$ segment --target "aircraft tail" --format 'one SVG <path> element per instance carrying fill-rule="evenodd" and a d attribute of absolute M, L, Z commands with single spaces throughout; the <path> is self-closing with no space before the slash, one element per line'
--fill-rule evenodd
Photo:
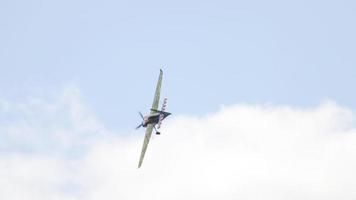
<path fill-rule="evenodd" d="M 162 106 L 160 114 L 161 112 L 161 114 L 159 118 L 159 121 L 157 126 L 158 130 L 161 126 L 162 122 L 164 118 L 164 115 L 168 113 L 166 112 L 165 111 L 165 110 L 167 102 L 167 98 L 164 98 L 164 100 Z"/>

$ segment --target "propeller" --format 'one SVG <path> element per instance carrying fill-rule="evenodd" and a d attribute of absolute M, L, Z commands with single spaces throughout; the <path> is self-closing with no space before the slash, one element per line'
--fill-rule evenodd
<path fill-rule="evenodd" d="M 138 129 L 143 126 L 142 122 L 140 125 L 135 128 L 136 129 Z"/>
<path fill-rule="evenodd" d="M 141 117 L 144 121 L 144 117 L 141 112 L 138 112 L 138 113 Z"/>
<path fill-rule="evenodd" d="M 144 120 L 144 117 L 142 113 L 140 112 L 137 113 L 141 116 L 142 120 Z M 143 126 L 143 121 L 141 124 L 136 127 L 136 129 L 138 129 Z"/>

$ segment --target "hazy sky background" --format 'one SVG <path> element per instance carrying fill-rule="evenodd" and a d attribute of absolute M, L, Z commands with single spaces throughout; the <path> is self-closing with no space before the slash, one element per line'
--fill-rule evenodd
<path fill-rule="evenodd" d="M 101 1 L 85 0 L 72 1 L 18 0 L 0 0 L 0 95 L 12 101 L 22 101 L 26 97 L 58 90 L 67 85 L 74 85 L 80 88 L 83 100 L 107 126 L 116 129 L 130 129 L 139 123 L 138 110 L 146 112 L 151 104 L 159 68 L 163 68 L 165 72 L 163 90 L 163 95 L 169 98 L 168 109 L 176 114 L 191 114 L 200 115 L 216 111 L 222 105 L 228 105 L 240 102 L 282 104 L 298 106 L 313 106 L 330 99 L 354 110 L 356 106 L 356 100 L 353 88 L 356 83 L 356 40 L 355 35 L 356 3 L 352 1 L 117 1 L 105 0 Z"/>
<path fill-rule="evenodd" d="M 355 1 L 160 1 L 62 0 L 58 1 L 32 0 L 0 0 L 0 198 L 8 200 L 28 200 L 169 199 L 238 199 L 347 200 L 356 198 L 356 96 L 354 91 L 356 72 L 356 5 Z M 168 110 L 173 113 L 163 124 L 160 137 L 153 134 L 142 168 L 136 169 L 142 145 L 144 130 L 134 130 L 141 120 L 136 111 L 148 112 L 153 100 L 153 95 L 160 68 L 164 70 L 162 97 L 168 97 Z"/>

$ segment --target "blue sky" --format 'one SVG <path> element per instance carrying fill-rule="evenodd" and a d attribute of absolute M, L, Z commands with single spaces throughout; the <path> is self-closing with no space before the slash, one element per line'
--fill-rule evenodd
<path fill-rule="evenodd" d="M 68 199 L 72 200 L 113 199 L 263 199 L 355 199 L 356 172 L 356 147 L 356 98 L 353 87 L 356 83 L 356 54 L 355 1 L 165 1 L 63 0 L 57 1 L 35 0 L 0 0 L 0 195 L 2 199 L 15 200 L 21 199 L 34 200 Z M 164 70 L 162 97 L 168 97 L 168 110 L 173 113 L 163 124 L 160 136 L 153 134 L 142 166 L 138 171 L 137 166 L 143 140 L 144 129 L 134 130 L 141 120 L 136 111 L 148 112 L 153 99 L 153 95 L 160 68 Z"/>
<path fill-rule="evenodd" d="M 356 30 L 354 26 L 356 3 L 352 1 L 180 1 L 173 2 L 163 1 L 80 1 L 35 1 L 1 0 L 0 8 L 0 96 L 19 103 L 29 96 L 35 96 L 45 92 L 57 91 L 65 85 L 74 85 L 80 89 L 83 102 L 101 119 L 106 126 L 115 129 L 130 129 L 139 123 L 138 110 L 147 112 L 152 100 L 159 68 L 163 68 L 165 72 L 163 90 L 163 95 L 168 97 L 168 109 L 176 114 L 200 115 L 216 111 L 220 106 L 238 103 L 267 103 L 307 107 L 316 105 L 328 99 L 355 110 L 356 106 L 355 95 L 352 89 L 356 83 L 355 76 Z"/>

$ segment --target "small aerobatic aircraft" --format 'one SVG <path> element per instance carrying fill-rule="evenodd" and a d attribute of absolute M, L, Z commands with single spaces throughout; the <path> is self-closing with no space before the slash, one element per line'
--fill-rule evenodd
<path fill-rule="evenodd" d="M 161 110 L 158 110 L 159 103 L 160 99 L 160 93 L 163 74 L 163 70 L 160 70 L 160 73 L 156 88 L 153 104 L 152 105 L 150 114 L 144 117 L 140 111 L 139 113 L 143 121 L 140 125 L 135 128 L 137 129 L 141 127 L 145 127 L 146 131 L 144 140 L 141 153 L 139 162 L 138 167 L 139 168 L 141 167 L 145 154 L 153 129 L 155 129 L 157 135 L 161 134 L 158 130 L 161 126 L 162 121 L 168 116 L 172 114 L 168 112 L 165 112 L 166 102 L 167 104 L 167 98 L 164 99 Z"/>

